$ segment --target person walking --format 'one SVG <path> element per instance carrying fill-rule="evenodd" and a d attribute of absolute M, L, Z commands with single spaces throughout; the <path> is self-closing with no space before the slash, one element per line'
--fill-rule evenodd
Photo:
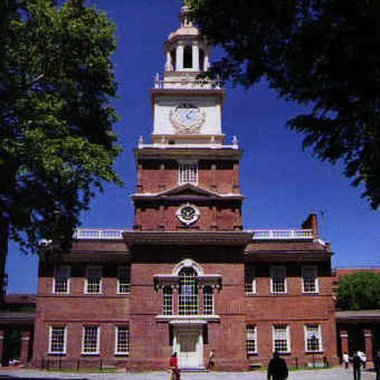
<path fill-rule="evenodd" d="M 211 370 L 214 368 L 215 364 L 215 350 L 213 349 L 211 349 L 209 355 L 208 363 L 207 367 L 210 371 Z"/>
<path fill-rule="evenodd" d="M 352 361 L 353 365 L 353 372 L 354 380 L 360 380 L 361 378 L 361 369 L 362 361 L 360 355 L 356 352 L 353 357 Z"/>
<path fill-rule="evenodd" d="M 342 358 L 345 369 L 348 369 L 349 367 L 349 356 L 347 352 L 345 352 L 344 351 L 343 356 Z"/>
<path fill-rule="evenodd" d="M 380 351 L 379 349 L 376 353 L 374 361 L 374 363 L 376 374 L 376 380 L 380 380 Z"/>
<path fill-rule="evenodd" d="M 270 380 L 286 380 L 288 377 L 288 369 L 285 360 L 283 360 L 280 356 L 278 352 L 273 353 L 273 357 L 269 363 L 267 373 L 267 379 Z"/>
<path fill-rule="evenodd" d="M 178 360 L 177 353 L 175 352 L 171 355 L 170 360 L 170 369 L 171 371 L 170 380 L 180 380 L 180 370 L 178 367 Z"/>

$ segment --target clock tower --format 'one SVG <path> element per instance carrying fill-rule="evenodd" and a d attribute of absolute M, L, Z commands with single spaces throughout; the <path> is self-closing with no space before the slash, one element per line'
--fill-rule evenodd
<path fill-rule="evenodd" d="M 145 144 L 141 137 L 135 153 L 138 173 L 136 191 L 132 196 L 135 209 L 135 219 L 132 231 L 123 234 L 131 255 L 130 333 L 134 348 L 130 358 L 131 367 L 141 369 L 144 365 L 140 358 L 146 358 L 146 366 L 165 367 L 170 353 L 177 352 L 181 368 L 201 369 L 205 367 L 210 349 L 217 349 L 221 356 L 219 363 L 220 368 L 239 369 L 247 366 L 247 360 L 240 348 L 245 345 L 244 314 L 237 295 L 241 297 L 244 292 L 244 248 L 252 238 L 252 234 L 242 230 L 241 211 L 243 197 L 240 193 L 238 171 L 241 154 L 236 137 L 227 145 L 222 130 L 222 112 L 224 93 L 218 80 L 205 79 L 200 75 L 209 69 L 210 47 L 190 19 L 188 7 L 184 6 L 180 14 L 181 27 L 170 34 L 165 45 L 166 61 L 163 76 L 157 74 L 151 94 L 154 124 L 150 142 Z M 170 342 L 157 353 L 157 348 L 146 346 L 146 330 L 156 334 L 155 341 Z M 229 347 L 224 347 L 219 337 L 225 329 L 233 338 Z"/>

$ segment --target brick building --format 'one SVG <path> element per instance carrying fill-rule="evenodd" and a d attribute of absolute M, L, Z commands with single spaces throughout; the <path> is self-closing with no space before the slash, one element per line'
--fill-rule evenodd
<path fill-rule="evenodd" d="M 222 112 L 224 92 L 217 81 L 198 79 L 197 75 L 208 69 L 210 49 L 188 17 L 185 6 L 180 16 L 182 26 L 170 35 L 165 45 L 166 61 L 163 78 L 157 76 L 151 95 L 154 125 L 150 143 L 140 141 L 135 153 L 137 168 L 136 192 L 132 195 L 135 211 L 135 222 L 131 230 L 77 230 L 71 253 L 59 256 L 48 248 L 41 254 L 33 359 L 34 365 L 40 366 L 47 361 L 69 367 L 78 365 L 95 366 L 102 364 L 122 366 L 134 370 L 167 368 L 169 355 L 174 351 L 178 353 L 181 368 L 205 369 L 210 349 L 216 350 L 216 370 L 245 370 L 252 366 L 266 365 L 275 350 L 284 355 L 290 365 L 307 365 L 312 362 L 336 362 L 336 341 L 334 303 L 332 295 L 331 256 L 330 246 L 319 238 L 316 215 L 310 215 L 299 230 L 248 230 L 242 227 L 242 206 L 244 198 L 240 192 L 238 171 L 242 152 L 235 137 L 231 145 L 225 145 L 222 129 Z"/>

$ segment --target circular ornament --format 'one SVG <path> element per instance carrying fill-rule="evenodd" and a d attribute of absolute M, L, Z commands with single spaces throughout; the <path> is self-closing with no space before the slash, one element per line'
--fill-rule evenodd
<path fill-rule="evenodd" d="M 198 133 L 201 127 L 205 120 L 205 111 L 192 104 L 188 103 L 181 103 L 174 109 L 170 111 L 169 117 L 170 121 L 173 125 L 177 133 L 182 134 L 194 134 Z"/>
<path fill-rule="evenodd" d="M 181 206 L 180 206 L 176 213 L 177 218 L 184 224 L 188 226 L 194 223 L 198 220 L 200 216 L 200 212 L 197 207 L 191 204 L 187 203 Z"/>

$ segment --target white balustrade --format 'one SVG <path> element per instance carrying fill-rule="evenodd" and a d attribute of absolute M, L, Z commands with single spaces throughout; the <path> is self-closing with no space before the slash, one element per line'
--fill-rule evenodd
<path fill-rule="evenodd" d="M 253 240 L 304 240 L 313 239 L 313 231 L 310 229 L 255 229 L 248 232 L 253 232 Z"/>
<path fill-rule="evenodd" d="M 86 228 L 82 229 L 77 229 L 74 234 L 73 237 L 74 239 L 85 240 L 94 240 L 98 239 L 105 240 L 122 240 L 122 233 L 126 231 L 125 229 L 89 229 Z"/>

